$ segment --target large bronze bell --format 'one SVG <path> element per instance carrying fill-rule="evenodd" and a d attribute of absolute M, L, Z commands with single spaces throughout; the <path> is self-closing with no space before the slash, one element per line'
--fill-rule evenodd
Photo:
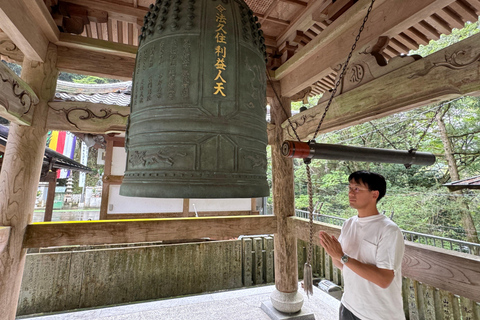
<path fill-rule="evenodd" d="M 133 80 L 131 111 L 126 137 L 127 163 L 120 194 L 126 196 L 166 198 L 246 198 L 268 196 L 269 189 L 266 179 L 266 99 L 265 48 L 263 34 L 252 12 L 242 0 L 157 0 L 144 18 Z"/>

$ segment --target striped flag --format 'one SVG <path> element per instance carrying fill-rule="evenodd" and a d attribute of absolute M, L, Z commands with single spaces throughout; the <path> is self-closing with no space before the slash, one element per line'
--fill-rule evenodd
<path fill-rule="evenodd" d="M 69 132 L 61 131 L 52 131 L 51 134 L 50 141 L 48 147 L 65 156 L 73 160 L 75 148 L 76 142 L 76 136 Z M 71 176 L 71 171 L 66 169 L 62 169 L 57 172 L 57 178 L 67 178 Z"/>

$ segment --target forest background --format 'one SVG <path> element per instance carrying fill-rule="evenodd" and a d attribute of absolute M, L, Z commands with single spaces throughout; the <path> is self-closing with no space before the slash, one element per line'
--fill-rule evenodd
<path fill-rule="evenodd" d="M 387 196 L 379 202 L 379 210 L 393 219 L 402 229 L 456 239 L 479 243 L 478 232 L 480 228 L 480 190 L 467 190 L 456 192 L 449 192 L 445 183 L 480 175 L 480 138 L 480 97 L 462 97 L 435 105 L 431 105 L 321 135 L 317 140 L 321 139 L 323 143 L 405 150 L 416 149 L 423 152 L 433 152 L 438 159 L 433 166 L 412 166 L 408 170 L 404 165 L 342 161 L 313 160 L 311 164 L 314 204 L 323 203 L 321 214 L 348 218 L 356 213 L 349 207 L 347 187 L 349 174 L 358 170 L 369 170 L 382 174 L 387 180 Z M 442 35 L 439 39 L 408 53 L 426 56 L 472 35 L 480 31 L 479 22 L 471 23 L 467 22 L 463 30 L 454 29 L 450 35 Z M 294 159 L 295 208 L 304 210 L 308 209 L 307 181 L 305 167 L 302 160 Z M 97 150 L 91 147 L 89 151 L 88 165 L 94 171 L 86 176 L 86 186 L 97 186 L 103 174 L 103 165 L 97 165 Z M 61 73 L 58 79 L 78 83 L 104 83 L 119 82 L 116 80 L 71 74 Z M 292 110 L 299 110 L 302 106 L 308 108 L 316 105 L 321 96 L 309 97 L 309 105 L 304 105 L 300 102 L 292 103 Z M 74 171 L 74 193 L 82 193 L 82 188 L 78 187 L 79 173 Z M 268 178 L 271 185 L 271 153 L 268 149 Z M 80 161 L 80 143 L 77 143 L 74 160 Z M 7 63 L 19 75 L 22 67 Z M 59 185 L 67 183 L 59 179 Z M 273 203 L 271 197 L 267 201 Z"/>

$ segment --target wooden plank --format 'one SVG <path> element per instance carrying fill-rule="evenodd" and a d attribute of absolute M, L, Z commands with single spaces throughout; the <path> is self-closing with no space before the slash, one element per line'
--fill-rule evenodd
<path fill-rule="evenodd" d="M 474 300 L 480 298 L 480 256 L 471 255 L 406 241 L 405 244 L 406 248 L 402 266 L 402 275 L 431 286 Z M 295 217 L 290 217 L 288 222 L 290 232 L 298 238 L 306 241 L 308 238 L 308 220 Z M 314 222 L 314 234 L 317 235 L 321 231 L 325 231 L 338 237 L 340 233 L 340 227 L 318 222 Z M 320 245 L 319 236 L 314 236 L 314 243 Z"/>
<path fill-rule="evenodd" d="M 246 286 L 250 286 L 253 284 L 252 269 L 253 265 L 252 258 L 252 242 L 253 242 L 251 238 L 246 238 L 242 239 L 242 250 L 243 260 L 242 258 L 243 265 L 242 270 L 243 276 L 243 285 Z"/>
<path fill-rule="evenodd" d="M 253 281 L 255 285 L 261 284 L 265 283 L 263 278 L 264 274 L 263 269 L 264 269 L 263 248 L 263 239 L 258 237 L 254 238 L 253 239 L 253 250 L 255 259 L 254 260 Z"/>
<path fill-rule="evenodd" d="M 137 46 L 127 44 L 112 42 L 104 40 L 85 37 L 78 35 L 69 34 L 65 33 L 61 33 L 59 39 L 55 44 L 58 46 L 65 47 L 73 49 L 82 49 L 90 51 L 102 53 L 106 53 L 117 56 L 131 58 L 135 58 L 137 51 Z"/>
<path fill-rule="evenodd" d="M 69 101 L 64 101 L 60 102 L 49 102 L 47 126 L 50 129 L 62 131 L 69 131 L 82 133 L 103 134 L 113 132 L 124 132 L 130 111 L 129 107 L 113 105 L 108 105 L 97 103 Z"/>
<path fill-rule="evenodd" d="M 432 286 L 426 285 L 424 285 L 424 303 L 423 307 L 425 319 L 428 320 L 436 320 L 435 303 L 434 294 L 435 290 Z"/>
<path fill-rule="evenodd" d="M 12 71 L 4 64 L 0 62 L 0 116 L 20 125 L 31 125 L 35 106 L 39 101 L 39 99 L 32 88 Z"/>
<path fill-rule="evenodd" d="M 182 216 L 187 217 L 189 216 L 189 211 L 190 203 L 189 199 L 183 199 L 183 207 Z"/>
<path fill-rule="evenodd" d="M 2 253 L 6 246 L 8 242 L 10 235 L 11 227 L 5 226 L 0 226 L 0 253 Z"/>
<path fill-rule="evenodd" d="M 186 216 L 183 212 L 159 212 L 157 213 L 122 213 L 116 214 L 108 213 L 105 219 L 110 220 L 140 219 L 150 219 L 163 218 L 186 217 L 195 217 L 195 212 L 188 212 Z M 207 217 L 230 216 L 237 216 L 256 215 L 250 211 L 204 211 L 197 214 L 202 217 Z"/>
<path fill-rule="evenodd" d="M 326 70 L 343 62 L 349 52 L 367 9 L 370 4 L 370 0 L 359 0 L 356 4 L 331 24 L 328 28 L 298 52 L 284 64 L 275 71 L 275 79 L 281 80 L 282 95 L 291 96 L 325 76 Z M 439 8 L 450 4 L 454 0 L 426 0 L 422 1 L 412 0 L 395 0 L 391 1 L 377 1 L 371 13 L 370 17 L 358 43 L 357 48 L 362 47 L 382 36 L 393 37 L 432 14 Z"/>
<path fill-rule="evenodd" d="M 101 52 L 97 52 L 75 48 L 75 49 L 62 46 L 58 46 L 58 57 L 57 66 L 59 70 L 73 73 L 90 75 L 125 80 L 131 80 L 134 69 L 135 61 L 135 57 L 127 57 Z"/>
<path fill-rule="evenodd" d="M 480 66 L 480 35 L 475 35 L 471 37 L 419 60 L 408 64 L 362 85 L 362 84 L 347 92 L 339 95 L 334 99 L 322 125 L 320 133 L 336 130 L 421 106 L 451 98 L 480 91 L 480 76 L 477 71 Z M 290 118 L 300 138 L 305 140 L 313 134 L 324 111 L 327 101 L 325 100 L 316 106 Z M 294 135 L 287 120 L 281 126 L 286 130 L 285 139 L 292 139 Z M 389 65 L 393 65 L 393 58 Z M 375 67 L 369 71 L 375 71 Z M 459 53 L 464 51 L 464 55 Z"/>
<path fill-rule="evenodd" d="M 476 319 L 475 314 L 475 305 L 476 303 L 472 300 L 462 297 L 460 297 L 460 300 L 461 308 L 460 308 L 463 319 L 474 320 Z"/>
<path fill-rule="evenodd" d="M 480 296 L 480 257 L 456 252 L 430 246 L 407 242 L 405 256 L 403 260 L 402 273 L 405 276 L 443 290 L 471 299 L 478 299 Z"/>
<path fill-rule="evenodd" d="M 62 0 L 62 2 L 70 3 L 86 7 L 96 10 L 103 11 L 107 12 L 109 18 L 118 20 L 125 21 L 136 24 L 138 20 L 142 20 L 142 21 L 148 10 L 148 7 L 136 7 L 130 4 L 124 2 L 120 2 L 112 3 L 111 1 L 101 0 Z"/>
<path fill-rule="evenodd" d="M 409 319 L 412 320 L 420 320 L 420 317 L 418 308 L 420 304 L 419 304 L 418 300 L 419 296 L 418 292 L 417 281 L 410 279 L 409 278 L 408 295 L 409 315 Z"/>
<path fill-rule="evenodd" d="M 36 61 L 43 62 L 46 57 L 49 41 L 38 26 L 35 19 L 22 1 L 0 0 L 0 27 L 23 53 L 27 57 L 31 60 Z"/>
<path fill-rule="evenodd" d="M 23 246 L 27 248 L 33 248 L 54 246 L 106 244 L 163 241 L 168 240 L 191 239 L 207 237 L 215 238 L 224 237 L 235 237 L 241 235 L 276 233 L 276 216 L 237 216 L 235 217 L 216 217 L 182 218 L 151 219 L 135 220 L 84 221 L 68 222 L 69 223 L 50 222 L 36 223 L 28 225 Z"/>
<path fill-rule="evenodd" d="M 264 241 L 265 255 L 265 262 L 264 260 L 265 268 L 265 282 L 268 283 L 273 283 L 274 279 L 274 239 L 271 237 L 263 237 Z"/>

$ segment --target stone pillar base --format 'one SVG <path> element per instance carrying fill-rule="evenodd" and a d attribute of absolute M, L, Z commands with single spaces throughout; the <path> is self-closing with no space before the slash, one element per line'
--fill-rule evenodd
<path fill-rule="evenodd" d="M 314 313 L 310 312 L 306 312 L 303 310 L 301 310 L 297 312 L 289 314 L 280 312 L 273 307 L 270 301 L 264 301 L 261 305 L 261 309 L 273 320 L 315 320 L 315 316 Z"/>
<path fill-rule="evenodd" d="M 291 293 L 287 293 L 281 292 L 276 289 L 275 288 L 270 297 L 271 302 L 273 307 L 280 312 L 290 314 L 295 313 L 300 311 L 303 305 L 304 299 L 302 294 L 297 291 Z"/>

